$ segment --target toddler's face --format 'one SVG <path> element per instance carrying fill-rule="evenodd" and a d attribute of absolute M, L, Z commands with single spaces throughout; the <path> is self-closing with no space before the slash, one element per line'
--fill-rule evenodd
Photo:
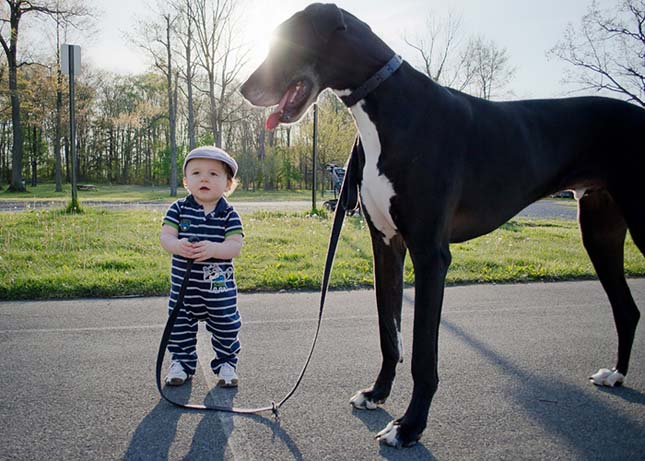
<path fill-rule="evenodd" d="M 212 202 L 220 199 L 230 188 L 232 182 L 229 178 L 226 166 L 221 162 L 217 160 L 207 159 L 194 159 L 189 161 L 186 167 L 184 181 L 184 187 L 200 202 Z"/>

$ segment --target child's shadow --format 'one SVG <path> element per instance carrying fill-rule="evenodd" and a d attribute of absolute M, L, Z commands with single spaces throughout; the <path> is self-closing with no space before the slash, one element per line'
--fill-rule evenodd
<path fill-rule="evenodd" d="M 197 459 L 220 460 L 224 460 L 228 441 L 234 428 L 234 415 L 230 413 L 215 411 L 205 411 L 193 437 L 190 450 L 183 459 L 193 460 Z M 217 406 L 227 408 L 231 408 L 237 392 L 237 388 L 230 388 L 226 389 L 215 387 L 209 393 L 204 400 L 205 406 Z"/>
<path fill-rule="evenodd" d="M 169 459 L 169 451 L 177 436 L 177 425 L 181 416 L 191 411 L 173 406 L 162 399 L 157 404 L 138 426 L 123 459 Z M 195 459 L 224 460 L 229 439 L 234 429 L 235 414 L 223 412 L 194 410 L 203 416 L 193 434 L 190 450 L 182 459 Z M 241 415 L 271 428 L 274 437 L 284 443 L 296 460 L 304 459 L 296 444 L 274 419 L 255 414 L 253 415 Z M 204 399 L 204 405 L 231 408 L 237 392 L 236 388 L 228 389 L 214 387 Z M 163 390 L 171 399 L 179 403 L 189 403 L 193 382 L 189 382 L 179 388 L 167 387 Z"/>
<path fill-rule="evenodd" d="M 191 411 L 173 406 L 161 398 L 157 404 L 138 426 L 132 438 L 124 459 L 168 459 L 170 449 L 177 435 L 177 425 L 181 416 Z M 234 423 L 232 414 L 223 412 L 192 410 L 204 415 L 194 433 L 190 450 L 183 459 L 206 459 L 215 460 L 224 459 L 228 439 L 233 431 Z M 225 389 L 214 387 L 204 399 L 204 404 L 208 406 L 218 406 L 230 408 L 238 389 Z M 179 387 L 165 387 L 164 391 L 169 398 L 178 403 L 188 403 L 192 392 L 192 380 Z"/>
<path fill-rule="evenodd" d="M 129 459 L 168 459 L 169 450 L 175 438 L 179 419 L 186 410 L 173 406 L 161 398 L 156 406 L 147 414 L 136 429 L 124 458 Z M 192 389 L 192 380 L 179 387 L 165 387 L 164 392 L 173 400 L 179 403 L 185 403 L 189 401 Z"/>

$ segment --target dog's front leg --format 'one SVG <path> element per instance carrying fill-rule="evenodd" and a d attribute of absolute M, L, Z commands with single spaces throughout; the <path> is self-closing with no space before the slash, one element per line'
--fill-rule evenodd
<path fill-rule="evenodd" d="M 409 248 L 415 270 L 415 301 L 413 335 L 412 368 L 412 375 L 414 383 L 412 398 L 403 417 L 390 423 L 386 428 L 377 435 L 378 440 L 388 445 L 397 447 L 413 445 L 417 442 L 426 426 L 430 404 L 438 386 L 437 354 L 438 350 L 438 335 L 445 279 L 451 258 L 448 245 L 444 245 L 419 251 Z"/>
<path fill-rule="evenodd" d="M 403 360 L 403 355 L 401 333 L 401 315 L 403 284 L 403 272 L 406 249 L 404 242 L 400 235 L 395 235 L 388 243 L 384 242 L 382 234 L 370 226 L 374 258 L 374 266 L 375 286 L 379 324 L 380 343 L 382 355 L 382 363 L 380 371 L 373 387 L 359 391 L 351 398 L 350 402 L 356 409 L 375 409 L 386 400 L 390 393 L 395 376 L 395 371 L 397 363 Z"/>

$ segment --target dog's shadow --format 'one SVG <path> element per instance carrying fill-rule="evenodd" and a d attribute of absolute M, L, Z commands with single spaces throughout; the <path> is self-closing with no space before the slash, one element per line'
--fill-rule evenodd
<path fill-rule="evenodd" d="M 635 389 L 623 386 L 619 386 L 614 388 L 606 387 L 598 387 L 596 391 L 609 394 L 613 396 L 620 398 L 628 402 L 640 405 L 645 405 L 645 394 Z"/>
<path fill-rule="evenodd" d="M 442 328 L 476 351 L 493 366 L 497 367 L 511 379 L 523 384 L 508 395 L 517 405 L 522 407 L 526 415 L 554 437 L 566 444 L 578 453 L 581 458 L 587 459 L 594 458 L 600 453 L 618 453 L 635 449 L 639 442 L 635 442 L 634 434 L 642 434 L 642 426 L 639 421 L 612 408 L 610 404 L 590 393 L 581 392 L 579 386 L 530 373 L 503 356 L 463 327 L 454 322 L 442 320 Z M 618 397 L 637 405 L 645 405 L 645 396 L 639 390 L 624 386 L 615 388 L 593 387 L 593 391 Z M 551 406 L 546 410 L 540 398 L 544 396 L 553 399 L 556 404 Z"/>

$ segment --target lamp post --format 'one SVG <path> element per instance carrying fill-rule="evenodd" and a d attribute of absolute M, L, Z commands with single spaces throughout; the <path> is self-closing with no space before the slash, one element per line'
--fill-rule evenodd
<path fill-rule="evenodd" d="M 80 45 L 63 44 L 61 48 L 61 66 L 63 74 L 69 75 L 69 114 L 69 121 L 70 125 L 69 132 L 69 139 L 71 162 L 71 180 L 72 202 L 69 210 L 74 212 L 80 210 L 77 194 L 77 184 L 76 171 L 77 167 L 76 154 L 75 127 L 75 104 L 74 106 L 75 94 L 74 79 L 75 73 L 80 73 Z"/>
<path fill-rule="evenodd" d="M 315 212 L 317 210 L 316 201 L 316 175 L 317 153 L 318 122 L 318 107 L 317 103 L 314 103 L 313 122 L 313 150 L 312 173 L 312 212 Z"/>

